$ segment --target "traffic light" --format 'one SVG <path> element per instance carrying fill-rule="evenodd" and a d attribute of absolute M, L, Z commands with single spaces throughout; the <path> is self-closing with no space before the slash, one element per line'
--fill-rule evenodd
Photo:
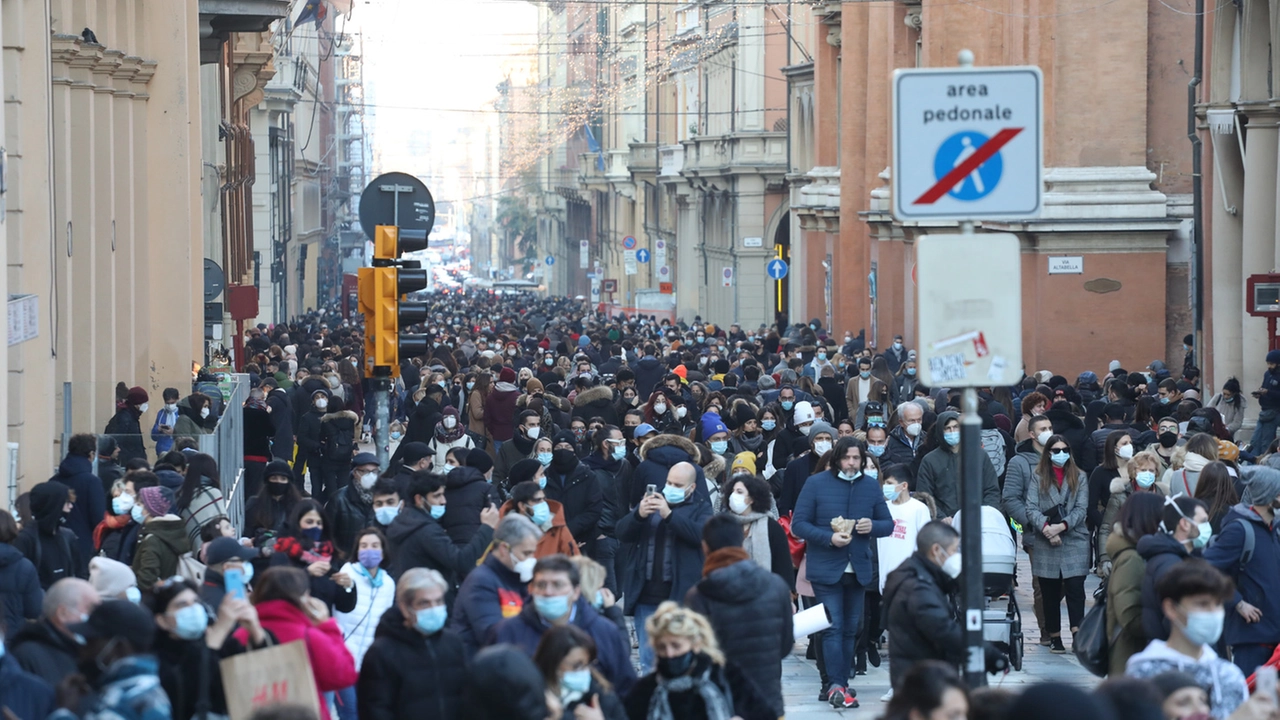
<path fill-rule="evenodd" d="M 358 269 L 359 308 L 365 316 L 365 377 L 399 377 L 400 354 L 421 355 L 427 353 L 429 342 L 426 336 L 400 333 L 401 328 L 426 321 L 429 312 L 427 303 L 403 301 L 405 295 L 426 288 L 429 277 L 417 261 L 399 260 L 400 254 L 425 249 L 428 241 L 425 232 L 399 231 L 396 226 L 381 225 L 375 229 L 373 267 Z"/>

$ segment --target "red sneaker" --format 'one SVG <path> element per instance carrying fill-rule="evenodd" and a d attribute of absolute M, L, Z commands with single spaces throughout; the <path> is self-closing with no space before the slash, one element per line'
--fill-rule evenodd
<path fill-rule="evenodd" d="M 827 701 L 835 708 L 858 708 L 859 704 L 856 698 L 856 694 L 841 686 L 833 686 L 829 691 Z"/>

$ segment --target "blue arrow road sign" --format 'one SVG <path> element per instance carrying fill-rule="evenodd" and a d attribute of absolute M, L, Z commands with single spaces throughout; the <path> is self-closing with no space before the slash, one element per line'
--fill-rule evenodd
<path fill-rule="evenodd" d="M 645 249 L 640 249 L 636 251 L 636 260 L 640 263 L 648 263 L 650 258 L 650 254 L 649 250 Z"/>
<path fill-rule="evenodd" d="M 545 263 L 549 266 L 550 266 L 554 265 L 555 261 L 555 260 L 554 256 L 547 256 L 545 260 Z"/>
<path fill-rule="evenodd" d="M 767 272 L 768 276 L 776 281 L 785 278 L 788 273 L 788 266 L 786 262 L 780 259 L 775 258 L 767 264 Z"/>

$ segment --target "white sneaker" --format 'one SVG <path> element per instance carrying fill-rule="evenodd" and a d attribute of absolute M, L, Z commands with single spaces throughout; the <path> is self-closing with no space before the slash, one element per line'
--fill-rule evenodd
<path fill-rule="evenodd" d="M 893 690 L 891 689 L 879 698 L 881 702 L 889 702 L 893 697 Z"/>

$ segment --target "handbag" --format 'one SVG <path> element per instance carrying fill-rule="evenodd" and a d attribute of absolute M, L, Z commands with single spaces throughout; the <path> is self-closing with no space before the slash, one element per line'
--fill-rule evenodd
<path fill-rule="evenodd" d="M 1109 648 L 1111 643 L 1106 630 L 1107 591 L 1108 581 L 1104 580 L 1094 594 L 1095 603 L 1086 613 L 1080 624 L 1077 632 L 1073 634 L 1073 651 L 1082 667 L 1098 677 L 1105 677 L 1109 672 Z"/>
<path fill-rule="evenodd" d="M 256 650 L 252 650 L 223 659 L 219 664 L 230 720 L 247 720 L 256 710 L 265 706 L 284 704 L 309 709 L 312 718 L 321 716 L 318 692 L 304 639 Z"/>
<path fill-rule="evenodd" d="M 805 555 L 806 549 L 805 541 L 795 536 L 791 531 L 792 514 L 788 513 L 787 515 L 779 517 L 778 521 L 786 533 L 788 548 L 793 565 L 798 568 Z"/>

